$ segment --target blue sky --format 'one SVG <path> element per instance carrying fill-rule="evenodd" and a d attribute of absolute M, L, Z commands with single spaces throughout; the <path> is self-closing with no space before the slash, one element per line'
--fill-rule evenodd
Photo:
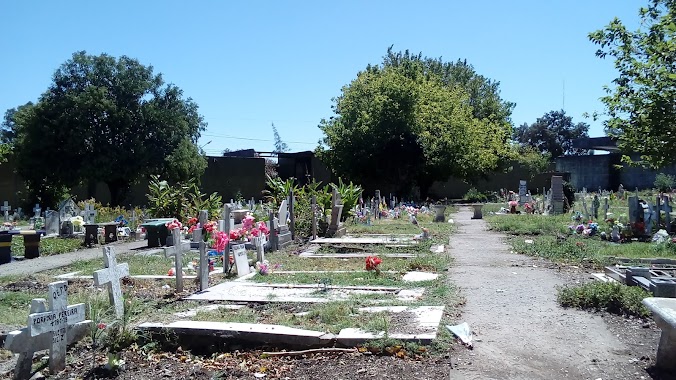
<path fill-rule="evenodd" d="M 332 99 L 368 64 L 378 64 L 391 44 L 395 50 L 407 50 L 448 61 L 467 59 L 480 74 L 501 82 L 502 98 L 516 103 L 512 118 L 515 126 L 532 121 L 549 111 L 563 108 L 574 120 L 590 123 L 590 136 L 603 136 L 602 122 L 581 118 L 584 112 L 604 111 L 598 98 L 604 95 L 602 87 L 617 77 L 612 61 L 595 58 L 596 47 L 588 41 L 587 34 L 608 24 L 616 16 L 634 29 L 638 24 L 638 9 L 648 1 L 589 0 L 515 1 L 301 1 L 49 1 L 19 0 L 3 2 L 0 15 L 0 112 L 35 99 L 48 87 L 54 70 L 76 51 L 83 50 L 93 54 L 127 55 L 153 67 L 197 102 L 208 126 L 200 142 L 208 154 L 217 155 L 224 149 L 253 148 L 260 151 L 273 150 L 272 121 L 293 152 L 314 149 L 322 135 L 317 126 L 320 120 L 331 116 Z"/>

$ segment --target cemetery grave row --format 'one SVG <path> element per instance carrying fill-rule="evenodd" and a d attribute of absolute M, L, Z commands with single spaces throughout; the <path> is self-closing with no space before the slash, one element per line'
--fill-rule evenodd
<path fill-rule="evenodd" d="M 415 227 L 408 216 L 385 225 L 357 226 L 359 231 L 370 227 L 374 233 L 384 232 L 388 237 L 368 245 L 398 245 L 408 256 L 388 257 L 380 247 L 366 257 L 333 257 L 309 259 L 300 255 L 276 254 L 272 251 L 289 244 L 291 239 L 284 235 L 293 233 L 292 214 L 293 202 L 283 202 L 281 208 L 264 223 L 252 225 L 248 215 L 235 223 L 237 208 L 225 207 L 221 221 L 209 224 L 205 211 L 200 214 L 197 222 L 187 235 L 182 225 L 173 220 L 164 223 L 172 244 L 159 251 L 147 251 L 141 254 L 115 256 L 114 246 L 103 246 L 103 269 L 94 270 L 96 265 L 86 263 L 49 273 L 64 279 L 78 290 L 77 299 L 81 299 L 88 290 L 87 281 L 92 281 L 94 287 L 103 288 L 109 299 L 112 320 L 124 319 L 126 304 L 122 299 L 132 297 L 138 302 L 147 303 L 146 310 L 138 315 L 137 326 L 148 331 L 172 327 L 162 323 L 174 321 L 177 333 L 198 334 L 186 318 L 174 314 L 168 321 L 159 301 L 170 294 L 180 298 L 186 296 L 183 314 L 198 306 L 192 299 L 214 295 L 223 308 L 215 313 L 197 311 L 198 320 L 210 319 L 212 324 L 200 322 L 197 329 L 203 334 L 214 323 L 225 322 L 228 326 L 219 326 L 219 330 L 237 331 L 241 339 L 260 339 L 260 335 L 273 336 L 261 323 L 261 318 L 296 329 L 299 336 L 321 332 L 327 344 L 341 344 L 350 346 L 383 336 L 382 328 L 395 327 L 404 332 L 390 336 L 428 343 L 434 338 L 446 301 L 437 295 L 445 293 L 444 269 L 448 263 L 445 255 L 431 252 L 432 241 L 446 241 L 452 226 L 447 223 L 432 223 L 433 216 L 417 211 Z M 102 324 L 95 318 L 80 312 L 81 305 L 70 306 L 62 299 L 55 312 L 44 317 L 45 321 L 59 320 L 54 328 L 33 331 L 30 326 L 28 333 L 37 337 L 52 336 L 53 346 L 50 352 L 50 369 L 57 372 L 66 364 L 61 360 L 64 349 L 56 341 L 72 341 L 80 338 L 74 328 L 80 324 Z M 250 313 L 251 322 L 259 325 L 261 331 L 245 333 L 252 326 L 235 324 L 232 320 L 241 320 L 241 316 L 222 311 L 249 309 L 252 302 L 268 303 L 290 296 L 298 306 L 299 313 L 288 313 L 281 302 L 268 306 L 270 313 Z M 329 218 L 329 234 L 335 238 L 345 233 L 345 226 L 341 222 L 340 198 L 334 197 L 333 210 Z M 21 353 L 17 373 L 25 370 L 34 355 L 25 349 L 26 339 L 18 336 L 8 348 Z M 423 224 L 428 231 L 424 241 L 412 241 L 413 233 L 399 236 L 388 231 L 402 229 L 421 233 Z M 183 281 L 184 268 L 195 270 L 196 283 Z M 138 277 L 140 270 L 158 273 L 158 281 Z M 334 312 L 345 304 L 347 310 L 360 309 L 360 316 Z M 389 309 L 385 305 L 404 301 L 407 305 Z M 361 236 L 347 237 L 347 243 L 352 244 Z M 174 276 L 165 276 L 167 267 L 174 270 Z M 210 269 L 209 250 L 213 253 L 211 260 L 217 265 Z M 31 312 L 56 309 L 34 307 Z M 259 229 L 258 237 L 251 233 L 254 227 Z M 273 327 L 278 336 L 283 326 Z M 102 293 L 96 292 L 89 297 L 100 297 Z M 79 272 L 63 276 L 63 271 Z M 373 303 L 382 308 L 369 309 Z M 233 300 L 232 295 L 240 296 L 239 301 Z M 379 318 L 368 317 L 369 313 Z"/>

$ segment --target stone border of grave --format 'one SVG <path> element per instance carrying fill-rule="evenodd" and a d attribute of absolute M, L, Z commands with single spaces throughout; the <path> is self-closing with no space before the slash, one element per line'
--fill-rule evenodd
<path fill-rule="evenodd" d="M 676 299 L 672 298 L 668 298 L 648 297 L 641 302 L 653 313 L 653 317 L 658 327 L 662 330 L 656 357 L 656 367 L 671 371 L 676 371 Z"/>

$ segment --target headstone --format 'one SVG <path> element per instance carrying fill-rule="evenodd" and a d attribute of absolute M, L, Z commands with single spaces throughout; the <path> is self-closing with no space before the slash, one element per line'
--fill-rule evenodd
<path fill-rule="evenodd" d="M 642 210 L 639 206 L 639 200 L 637 196 L 628 196 L 628 209 L 629 223 L 633 225 L 638 222 L 641 217 Z"/>
<path fill-rule="evenodd" d="M 80 211 L 79 208 L 72 198 L 68 198 L 62 202 L 59 206 L 59 216 L 61 221 L 65 221 L 69 220 L 73 217 L 80 215 Z"/>
<path fill-rule="evenodd" d="M 520 180 L 519 185 L 519 204 L 522 205 L 527 202 L 527 181 L 525 180 Z"/>
<path fill-rule="evenodd" d="M 95 224 L 96 222 L 95 218 L 96 218 L 97 213 L 92 204 L 87 203 L 85 204 L 84 215 L 84 219 L 86 224 Z"/>
<path fill-rule="evenodd" d="M 278 248 L 283 248 L 288 245 L 292 243 L 292 237 L 291 233 L 287 224 L 288 213 L 287 208 L 287 201 L 285 198 L 282 202 L 278 211 L 278 226 L 276 227 L 278 230 L 277 242 Z"/>
<path fill-rule="evenodd" d="M 316 195 L 312 195 L 311 200 L 311 205 L 312 221 L 311 230 L 312 238 L 313 240 L 317 238 L 317 222 L 318 224 L 317 216 L 317 212 Z"/>
<path fill-rule="evenodd" d="M 374 211 L 377 219 L 380 219 L 381 217 L 380 209 L 381 199 L 381 194 L 380 190 L 375 190 L 375 197 L 374 201 L 376 202 L 376 206 Z"/>
<path fill-rule="evenodd" d="M 129 275 L 129 267 L 127 263 L 117 264 L 115 253 L 112 247 L 107 246 L 102 248 L 105 269 L 98 270 L 93 273 L 95 286 L 107 285 L 110 303 L 114 306 L 116 317 L 120 319 L 123 318 L 124 312 L 124 306 L 122 292 L 120 284 L 120 279 Z"/>
<path fill-rule="evenodd" d="M 291 236 L 291 237 L 292 242 L 295 238 L 295 224 L 294 205 L 295 201 L 293 188 L 290 189 L 289 200 L 289 228 Z"/>
<path fill-rule="evenodd" d="M 261 233 L 259 236 L 254 238 L 254 245 L 256 249 L 257 253 L 257 262 L 261 263 L 265 260 L 264 249 L 266 242 L 265 234 Z"/>
<path fill-rule="evenodd" d="M 608 198 L 604 198 L 603 211 L 603 218 L 604 220 L 608 219 L 608 211 L 609 207 Z"/>
<path fill-rule="evenodd" d="M 618 192 L 618 198 L 620 199 L 624 199 L 625 191 L 625 190 L 622 184 L 620 184 L 618 188 L 617 194 Z"/>
<path fill-rule="evenodd" d="M 343 207 L 342 201 L 340 195 L 334 187 L 332 195 L 332 203 L 331 219 L 328 227 L 327 234 L 330 237 L 338 237 L 344 235 L 345 231 L 345 228 L 343 228 L 341 222 L 340 223 Z"/>
<path fill-rule="evenodd" d="M 163 248 L 166 259 L 173 256 L 175 260 L 176 291 L 180 294 L 183 290 L 183 273 L 182 267 L 183 253 L 190 250 L 190 243 L 181 241 L 181 234 L 180 229 L 176 228 L 171 231 L 173 242 L 173 247 L 165 247 Z"/>
<path fill-rule="evenodd" d="M 52 341 L 49 356 L 49 365 L 50 373 L 55 374 L 65 369 L 66 361 L 66 353 L 68 338 L 68 326 L 85 320 L 85 303 L 68 306 L 67 297 L 67 293 L 68 285 L 67 281 L 60 281 L 49 284 L 48 289 L 49 289 L 50 309 L 44 312 L 33 313 L 28 316 L 28 330 L 32 338 L 44 334 L 51 333 Z"/>
<path fill-rule="evenodd" d="M 234 220 L 231 216 L 231 212 L 229 204 L 225 204 L 223 210 L 222 217 L 223 219 L 219 221 L 219 230 L 222 231 L 229 237 L 231 230 L 234 229 Z M 228 273 L 229 269 L 229 259 L 230 245 L 229 241 L 224 250 L 223 255 L 223 273 Z"/>
<path fill-rule="evenodd" d="M 665 224 L 667 232 L 670 233 L 672 232 L 671 223 L 671 216 L 672 208 L 669 203 L 670 202 L 669 197 L 668 195 L 663 195 L 661 210 L 665 212 Z"/>
<path fill-rule="evenodd" d="M 270 240 L 269 246 L 270 248 L 270 252 L 273 252 L 279 249 L 277 232 L 275 218 L 274 213 L 273 211 L 269 211 L 269 224 L 268 228 L 270 232 L 269 234 Z"/>
<path fill-rule="evenodd" d="M 233 251 L 238 277 L 240 277 L 250 273 L 250 269 L 247 256 L 246 249 L 244 243 L 239 245 L 233 245 Z"/>
<path fill-rule="evenodd" d="M 582 199 L 583 211 L 584 215 L 587 220 L 591 217 L 590 213 L 588 212 L 586 200 L 585 196 L 583 194 Z"/>
<path fill-rule="evenodd" d="M 591 214 L 593 215 L 594 221 L 598 221 L 598 213 L 600 206 L 600 200 L 598 194 L 595 194 L 593 198 L 592 203 Z"/>
<path fill-rule="evenodd" d="M 35 204 L 34 208 L 33 209 L 34 214 L 34 218 L 40 217 L 41 209 L 39 204 Z"/>
<path fill-rule="evenodd" d="M 46 210 L 45 213 L 45 230 L 47 235 L 55 235 L 59 234 L 60 230 L 60 224 L 59 213 L 54 210 Z"/>
<path fill-rule="evenodd" d="M 560 176 L 552 176 L 551 183 L 551 198 L 552 210 L 554 214 L 562 214 L 564 211 L 564 198 L 565 200 L 563 189 L 563 178 Z"/>
<path fill-rule="evenodd" d="M 1 208 L 0 206 L 0 210 L 2 210 L 3 211 L 4 217 L 5 222 L 9 221 L 9 212 L 11 209 L 11 208 L 8 203 L 8 201 L 4 201 L 4 202 Z"/>

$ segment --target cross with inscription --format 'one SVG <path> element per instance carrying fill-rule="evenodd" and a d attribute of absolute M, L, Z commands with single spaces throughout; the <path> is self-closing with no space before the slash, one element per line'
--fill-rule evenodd
<path fill-rule="evenodd" d="M 107 284 L 110 302 L 114 307 L 117 318 L 122 318 L 124 313 L 124 307 L 120 283 L 120 279 L 129 275 L 129 267 L 127 263 L 117 264 L 116 260 L 115 253 L 112 247 L 103 247 L 104 264 L 105 268 L 94 272 L 94 282 L 96 286 L 100 286 Z"/>
<path fill-rule="evenodd" d="M 32 338 L 47 333 L 52 333 L 51 345 L 49 356 L 49 369 L 52 375 L 65 369 L 66 360 L 67 338 L 68 326 L 84 321 L 85 317 L 85 303 L 68 306 L 67 297 L 68 284 L 67 281 L 52 282 L 48 285 L 50 304 L 50 309 L 44 312 L 33 313 L 28 316 L 28 330 Z"/>
<path fill-rule="evenodd" d="M 173 241 L 173 247 L 163 247 L 165 258 L 175 257 L 176 292 L 181 293 L 183 290 L 183 272 L 182 268 L 183 258 L 183 253 L 190 251 L 190 242 L 183 242 L 181 238 L 180 228 L 176 228 L 171 230 Z"/>
<path fill-rule="evenodd" d="M 33 207 L 34 216 L 35 218 L 40 217 L 40 213 L 42 210 L 39 204 L 35 204 L 34 209 Z"/>

